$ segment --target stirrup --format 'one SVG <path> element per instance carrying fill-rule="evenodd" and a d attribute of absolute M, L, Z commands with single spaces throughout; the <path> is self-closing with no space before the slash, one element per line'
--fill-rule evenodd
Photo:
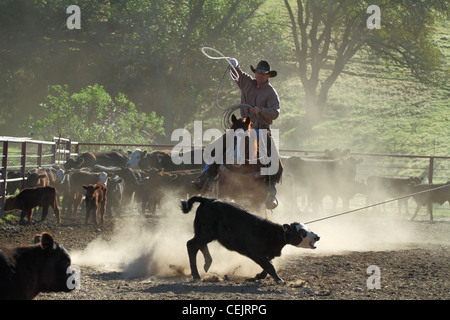
<path fill-rule="evenodd" d="M 265 201 L 265 205 L 266 209 L 271 210 L 273 210 L 278 207 L 278 201 L 275 195 L 271 194 L 269 194 L 266 199 Z"/>

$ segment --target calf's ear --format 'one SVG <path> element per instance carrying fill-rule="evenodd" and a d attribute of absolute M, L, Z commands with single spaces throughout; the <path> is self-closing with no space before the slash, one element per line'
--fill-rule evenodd
<path fill-rule="evenodd" d="M 45 232 L 41 234 L 40 243 L 40 245 L 43 250 L 47 250 L 53 248 L 54 242 L 52 235 L 49 233 Z"/>
<path fill-rule="evenodd" d="M 34 239 L 33 244 L 39 244 L 41 241 L 41 236 L 40 234 L 36 234 Z"/>

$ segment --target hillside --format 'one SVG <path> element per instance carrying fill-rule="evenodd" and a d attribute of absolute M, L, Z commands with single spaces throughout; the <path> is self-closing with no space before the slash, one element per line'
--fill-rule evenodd
<path fill-rule="evenodd" d="M 323 122 L 313 127 L 312 132 L 305 133 L 301 125 L 303 110 L 301 106 L 304 100 L 300 80 L 295 76 L 285 80 L 277 79 L 273 81 L 282 101 L 282 112 L 276 127 L 280 129 L 280 148 L 288 148 L 312 150 L 322 150 L 326 148 L 347 148 L 356 152 L 399 154 L 450 155 L 450 88 L 447 82 L 437 86 L 426 85 L 413 78 L 408 71 L 386 62 L 374 60 L 359 54 L 352 59 L 331 90 L 328 101 L 328 108 Z M 447 63 L 442 72 L 449 79 L 450 61 L 450 50 L 449 39 L 450 24 L 448 20 L 436 30 L 435 39 L 445 56 Z"/>

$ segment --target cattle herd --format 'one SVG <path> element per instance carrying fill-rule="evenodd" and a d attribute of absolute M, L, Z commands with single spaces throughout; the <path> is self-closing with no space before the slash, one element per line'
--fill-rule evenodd
<path fill-rule="evenodd" d="M 78 215 L 80 210 L 85 210 L 85 223 L 101 224 L 109 217 L 120 215 L 127 207 L 136 205 L 140 214 L 145 215 L 146 211 L 154 213 L 157 207 L 169 192 L 180 200 L 199 195 L 192 187 L 191 183 L 203 168 L 204 164 L 186 164 L 176 165 L 172 162 L 170 151 L 161 150 L 149 152 L 137 149 L 131 153 L 120 150 L 82 153 L 75 158 L 68 158 L 62 166 L 43 169 L 37 168 L 29 172 L 23 188 L 19 193 L 6 199 L 3 211 L 21 210 L 20 223 L 31 223 L 33 212 L 37 206 L 42 208 L 41 221 L 45 220 L 51 206 L 58 223 L 65 217 Z M 399 211 L 404 207 L 408 210 L 407 195 L 440 187 L 444 188 L 411 196 L 417 204 L 413 219 L 422 206 L 427 206 L 432 220 L 432 203 L 442 204 L 450 200 L 450 188 L 446 188 L 450 183 L 436 185 L 425 184 L 420 177 L 394 178 L 371 176 L 364 183 L 356 181 L 357 166 L 363 161 L 346 154 L 338 157 L 326 156 L 320 158 L 295 156 L 281 157 L 284 168 L 283 184 L 289 187 L 280 192 L 280 196 L 297 207 L 297 197 L 301 195 L 306 210 L 320 211 L 324 196 L 329 196 L 333 201 L 335 208 L 338 198 L 342 200 L 344 210 L 349 209 L 349 201 L 357 194 L 365 194 L 368 204 L 375 203 L 391 198 L 400 198 L 398 205 Z M 17 259 L 22 256 L 21 262 L 42 256 L 51 257 L 46 268 L 53 268 L 58 276 L 55 283 L 35 285 L 42 291 L 57 291 L 67 279 L 66 269 L 70 262 L 63 247 L 57 244 L 49 234 L 43 234 L 35 245 L 9 249 L 0 248 L 0 299 L 13 285 L 12 274 L 26 272 L 26 266 L 22 267 Z M 196 232 L 196 236 L 188 246 L 194 277 L 199 276 L 194 262 L 196 250 L 201 249 L 207 261 L 210 254 L 204 248 L 210 239 L 205 239 L 193 245 L 193 241 L 204 236 Z M 291 228 L 295 233 L 302 229 L 300 225 L 270 226 L 276 230 L 287 230 Z M 27 296 L 15 291 L 13 298 L 33 298 L 37 293 L 26 289 Z M 13 195 L 21 185 L 12 182 L 7 184 L 6 192 Z M 183 212 L 188 212 L 193 204 L 185 202 Z M 268 272 L 277 280 L 280 280 L 273 269 Z M 260 265 L 270 265 L 258 257 Z M 15 172 L 8 172 L 8 178 L 12 178 Z M 225 235 L 219 233 L 212 236 L 220 238 Z M 198 201 L 204 202 L 200 196 Z M 268 273 L 264 270 L 264 276 Z"/>
<path fill-rule="evenodd" d="M 83 206 L 86 213 L 86 223 L 91 219 L 94 224 L 104 222 L 105 216 L 120 215 L 124 208 L 136 204 L 143 215 L 146 211 L 154 213 L 157 207 L 168 192 L 179 198 L 185 198 L 199 193 L 192 188 L 191 183 L 204 167 L 204 163 L 194 164 L 194 152 L 189 155 L 192 164 L 174 164 L 169 150 L 148 151 L 137 149 L 132 152 L 119 150 L 96 152 L 85 152 L 74 158 L 68 158 L 63 166 L 48 168 L 37 168 L 29 172 L 22 191 L 18 195 L 7 199 L 4 207 L 5 211 L 14 210 L 22 210 L 21 221 L 26 218 L 29 223 L 33 213 L 32 208 L 38 206 L 43 208 L 42 221 L 46 218 L 49 206 L 52 207 L 57 220 L 61 222 L 61 216 L 74 216 Z M 348 211 L 350 200 L 357 194 L 366 196 L 366 204 L 378 203 L 388 199 L 406 197 L 398 200 L 399 214 L 403 207 L 408 215 L 407 195 L 450 184 L 425 184 L 422 177 L 393 178 L 389 177 L 369 176 L 364 183 L 356 180 L 357 167 L 362 161 L 351 156 L 346 152 L 325 152 L 324 157 L 310 157 L 292 156 L 282 157 L 284 171 L 282 184 L 288 186 L 282 190 L 282 199 L 297 208 L 297 197 L 301 197 L 304 208 L 316 213 L 321 210 L 323 200 L 327 195 L 332 199 L 334 211 L 340 198 L 344 209 Z M 450 200 L 450 187 L 411 196 L 417 204 L 413 219 L 422 207 L 426 205 L 432 221 L 432 203 L 442 204 Z M 20 187 L 20 182 L 7 183 L 6 192 L 11 195 Z M 9 171 L 8 178 L 17 177 L 17 172 Z M 380 206 L 374 206 L 375 211 Z"/>

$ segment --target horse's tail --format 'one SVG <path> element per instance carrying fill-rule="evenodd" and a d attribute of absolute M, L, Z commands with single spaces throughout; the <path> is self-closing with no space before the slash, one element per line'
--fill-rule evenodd
<path fill-rule="evenodd" d="M 187 200 L 181 200 L 181 208 L 183 213 L 187 214 L 191 210 L 194 203 L 196 202 L 200 202 L 200 204 L 204 204 L 206 202 L 210 200 L 210 199 L 200 196 L 193 196 Z"/>

